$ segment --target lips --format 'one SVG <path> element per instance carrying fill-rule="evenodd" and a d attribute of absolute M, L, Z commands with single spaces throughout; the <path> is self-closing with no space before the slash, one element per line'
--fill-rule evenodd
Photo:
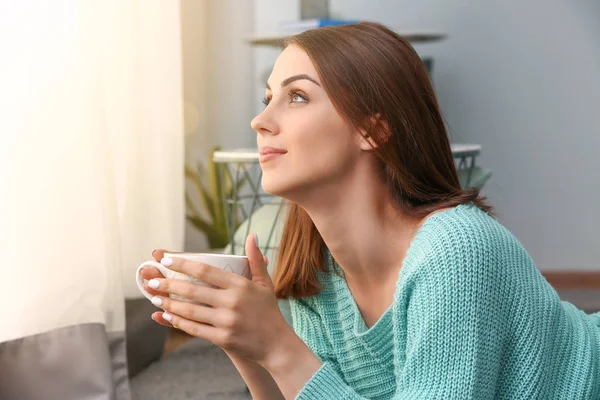
<path fill-rule="evenodd" d="M 279 157 L 287 153 L 287 150 L 267 146 L 260 148 L 259 154 L 260 152 L 259 162 L 263 163 L 268 161 Z"/>
<path fill-rule="evenodd" d="M 260 148 L 260 155 L 275 154 L 283 154 L 287 153 L 287 151 L 283 149 L 276 148 L 268 146 L 266 146 Z"/>

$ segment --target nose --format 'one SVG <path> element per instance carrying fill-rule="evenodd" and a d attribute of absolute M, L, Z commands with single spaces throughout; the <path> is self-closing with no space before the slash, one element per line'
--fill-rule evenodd
<path fill-rule="evenodd" d="M 253 130 L 260 134 L 268 134 L 275 135 L 279 133 L 279 129 L 278 125 L 274 119 L 272 113 L 269 113 L 268 106 L 264 110 L 253 119 L 250 124 Z"/>

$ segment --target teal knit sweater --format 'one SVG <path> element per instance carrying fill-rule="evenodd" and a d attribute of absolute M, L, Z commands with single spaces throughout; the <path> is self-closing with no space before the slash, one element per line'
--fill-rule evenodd
<path fill-rule="evenodd" d="M 501 225 L 474 205 L 468 204 L 434 214 L 423 223 L 411 243 L 399 274 L 393 303 L 372 327 L 367 328 L 344 279 L 335 273 L 321 273 L 320 278 L 325 289 L 315 296 L 291 301 L 294 330 L 324 364 L 299 392 L 297 399 L 326 400 L 351 399 L 530 399 L 559 400 L 600 399 L 600 313 L 588 315 L 569 303 L 562 301 L 541 274 L 517 239 Z M 340 270 L 329 258 L 328 271 Z"/>

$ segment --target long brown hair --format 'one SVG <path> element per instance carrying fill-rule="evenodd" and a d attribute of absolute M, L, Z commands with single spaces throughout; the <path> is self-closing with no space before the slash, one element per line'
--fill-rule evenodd
<path fill-rule="evenodd" d="M 492 210 L 477 189 L 462 190 L 460 184 L 446 130 L 426 68 L 410 44 L 394 32 L 377 23 L 362 22 L 357 24 L 321 28 L 306 31 L 287 39 L 283 46 L 296 45 L 303 49 L 311 59 L 329 97 L 339 113 L 357 130 L 362 130 L 378 145 L 373 154 L 380 160 L 381 171 L 396 207 L 412 217 L 424 217 L 437 210 L 471 202 L 492 216 Z M 298 204 L 290 203 L 279 247 L 275 277 L 275 293 L 278 298 L 315 296 L 322 288 L 318 281 L 318 271 L 326 271 L 323 256 L 324 241 L 307 213 Z"/>

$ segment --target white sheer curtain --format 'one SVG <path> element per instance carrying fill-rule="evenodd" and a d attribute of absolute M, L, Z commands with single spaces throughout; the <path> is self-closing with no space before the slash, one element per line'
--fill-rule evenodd
<path fill-rule="evenodd" d="M 0 246 L 2 258 L 0 269 L 3 283 L 4 310 L 0 323 L 0 344 L 81 324 L 103 324 L 107 333 L 124 332 L 124 296 L 138 297 L 133 278 L 138 263 L 149 258 L 151 249 L 159 246 L 175 249 L 183 248 L 184 216 L 184 142 L 179 1 L 157 0 L 105 0 L 99 1 L 56 0 L 0 3 L 0 183 Z M 0 352 L 0 364 L 7 353 Z"/>

